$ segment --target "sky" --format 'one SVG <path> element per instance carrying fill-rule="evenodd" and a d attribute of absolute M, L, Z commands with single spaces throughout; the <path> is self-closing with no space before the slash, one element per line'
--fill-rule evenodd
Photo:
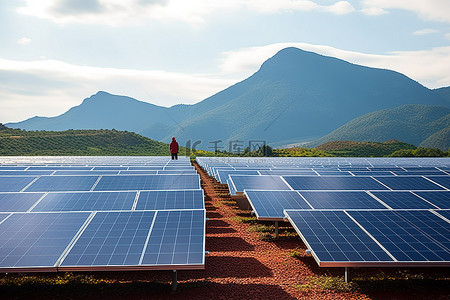
<path fill-rule="evenodd" d="M 86 98 L 100 91 L 129 96 L 139 100 L 167 107 L 180 103 L 191 104 L 198 102 L 246 78 L 256 72 L 264 61 L 286 47 L 293 46 L 301 49 L 339 58 L 362 65 L 399 71 L 429 88 L 450 87 L 450 0 L 364 0 L 360 1 L 312 0 L 0 0 L 0 123 L 15 122 L 35 116 L 56 116 L 79 104 Z"/>

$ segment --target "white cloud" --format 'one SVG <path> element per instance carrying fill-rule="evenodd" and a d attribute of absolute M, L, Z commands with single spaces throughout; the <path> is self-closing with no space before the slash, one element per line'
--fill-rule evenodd
<path fill-rule="evenodd" d="M 303 50 L 315 52 L 323 55 L 335 57 L 354 63 L 367 66 L 392 70 L 400 72 L 430 88 L 435 88 L 450 85 L 450 47 L 439 47 L 428 50 L 416 51 L 400 51 L 390 52 L 383 54 L 371 54 L 344 50 L 322 45 L 315 45 L 304 43 L 279 43 L 265 46 L 246 48 L 235 51 L 226 52 L 221 66 L 222 72 L 229 74 L 244 74 L 249 75 L 259 68 L 262 63 L 282 49 L 288 47 L 296 47 Z"/>
<path fill-rule="evenodd" d="M 313 1 L 309 0 L 223 0 L 137 0 L 81 0 L 77 1 L 67 0 L 25 0 L 25 5 L 19 8 L 17 12 L 46 19 L 62 24 L 69 23 L 95 23 L 113 25 L 138 23 L 147 19 L 157 19 L 162 21 L 177 20 L 196 25 L 202 24 L 206 21 L 206 17 L 213 12 L 222 12 L 245 9 L 268 14 L 297 11 L 319 11 L 342 15 L 355 11 L 354 7 L 347 1 L 338 1 L 330 5 L 320 5 Z"/>
<path fill-rule="evenodd" d="M 450 23 L 450 0 L 364 0 L 362 4 L 369 8 L 388 9 L 401 9 L 411 11 L 419 15 L 422 19 L 428 20 L 444 22 Z"/>
<path fill-rule="evenodd" d="M 16 61 L 4 59 L 0 59 L 0 76 L 7 79 L 0 82 L 0 122 L 18 121 L 35 115 L 48 116 L 57 115 L 62 113 L 71 107 L 79 104 L 81 100 L 98 91 L 103 90 L 115 94 L 127 95 L 143 101 L 147 101 L 157 105 L 169 106 L 181 103 L 195 103 L 235 83 L 237 80 L 217 78 L 207 74 L 188 74 L 160 71 L 148 71 L 125 69 L 104 68 L 74 65 L 59 61 L 52 60 L 32 61 Z"/>
<path fill-rule="evenodd" d="M 446 33 L 445 36 L 446 39 L 450 40 L 450 33 Z"/>
<path fill-rule="evenodd" d="M 426 35 L 434 33 L 437 33 L 438 31 L 439 30 L 431 29 L 421 29 L 423 30 L 414 31 L 413 34 L 416 35 L 423 36 L 421 35 Z"/>
<path fill-rule="evenodd" d="M 369 8 L 364 8 L 360 10 L 363 14 L 370 16 L 377 16 L 382 15 L 390 13 L 389 12 L 379 7 L 367 7 Z"/>
<path fill-rule="evenodd" d="M 17 40 L 17 42 L 18 44 L 23 45 L 27 45 L 31 43 L 31 39 L 27 37 L 23 37 Z"/>

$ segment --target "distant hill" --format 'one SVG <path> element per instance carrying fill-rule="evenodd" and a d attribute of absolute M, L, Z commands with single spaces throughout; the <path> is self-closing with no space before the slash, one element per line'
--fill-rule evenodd
<path fill-rule="evenodd" d="M 82 156 L 87 155 L 99 155 L 97 156 L 109 155 L 113 156 L 120 155 L 170 155 L 167 144 L 155 141 L 131 132 L 111 130 L 72 130 L 55 132 L 53 131 L 30 131 L 11 129 L 0 126 L 0 156 L 45 155 L 78 155 Z M 184 155 L 186 149 L 180 148 L 180 155 Z"/>
<path fill-rule="evenodd" d="M 411 144 L 406 143 L 395 140 L 392 140 L 384 142 L 365 142 L 343 141 L 332 141 L 318 146 L 313 149 L 324 151 L 334 156 L 345 157 L 369 157 L 374 156 L 376 157 L 387 156 L 396 151 L 404 149 L 416 149 L 417 147 Z"/>
<path fill-rule="evenodd" d="M 426 143 L 427 147 L 434 147 L 446 151 L 448 147 L 449 140 L 442 141 L 442 134 L 438 135 L 435 139 L 430 136 L 444 129 L 450 127 L 450 108 L 441 106 L 421 105 L 405 105 L 394 108 L 381 110 L 369 113 L 354 119 L 330 133 L 308 145 L 310 147 L 314 147 L 332 141 L 373 141 L 380 142 L 393 139 L 400 140 L 415 145 L 419 145 L 430 137 Z M 437 140 L 441 140 L 438 144 Z"/>
<path fill-rule="evenodd" d="M 48 118 L 36 117 L 21 122 L 6 124 L 11 127 L 32 130 L 102 129 L 113 129 L 133 131 L 156 140 L 169 142 L 173 135 L 184 144 L 188 140 L 202 142 L 196 148 L 205 149 L 211 146 L 213 141 L 221 141 L 220 146 L 228 148 L 229 142 L 235 140 L 243 141 L 244 147 L 252 140 L 263 140 L 274 146 L 313 140 L 326 134 L 355 118 L 367 113 L 386 108 L 392 108 L 405 104 L 428 104 L 449 106 L 450 100 L 446 100 L 435 91 L 430 90 L 402 74 L 393 71 L 360 66 L 332 57 L 328 57 L 294 48 L 285 48 L 265 62 L 257 72 L 248 78 L 194 105 L 178 105 L 168 108 L 157 106 L 126 97 L 100 92 L 84 100 L 82 104 L 57 117 Z"/>
<path fill-rule="evenodd" d="M 450 150 L 450 126 L 448 126 L 433 134 L 426 139 L 419 145 L 420 147 L 433 148 L 438 148 L 444 151 L 449 150 Z"/>
<path fill-rule="evenodd" d="M 443 88 L 434 89 L 435 92 L 440 95 L 440 96 L 448 101 L 450 101 L 450 87 L 441 87 Z"/>

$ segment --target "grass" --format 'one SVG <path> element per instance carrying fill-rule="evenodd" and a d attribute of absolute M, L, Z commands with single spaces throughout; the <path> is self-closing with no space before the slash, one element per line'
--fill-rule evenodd
<path fill-rule="evenodd" d="M 241 223 L 256 224 L 257 220 L 257 218 L 255 217 L 251 217 L 237 216 L 233 216 L 235 217 L 230 217 L 230 219 L 238 222 Z"/>
<path fill-rule="evenodd" d="M 323 275 L 317 276 L 310 276 L 308 279 L 308 283 L 301 285 L 295 286 L 299 289 L 303 291 L 320 290 L 329 290 L 343 292 L 349 292 L 358 290 L 358 286 L 353 282 L 347 283 L 345 282 L 343 277 L 339 277 Z"/>

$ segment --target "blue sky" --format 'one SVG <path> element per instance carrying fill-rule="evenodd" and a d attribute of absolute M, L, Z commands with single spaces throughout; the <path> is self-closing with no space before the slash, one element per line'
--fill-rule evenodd
<path fill-rule="evenodd" d="M 450 86 L 450 0 L 375 0 L 353 1 L 317 0 L 37 0 L 1 0 L 0 8 L 0 123 L 18 121 L 34 116 L 56 116 L 100 90 L 133 97 L 139 100 L 165 106 L 181 103 L 195 103 L 253 74 L 263 62 L 284 47 L 291 46 L 343 59 L 354 63 L 399 71 L 430 88 Z"/>

